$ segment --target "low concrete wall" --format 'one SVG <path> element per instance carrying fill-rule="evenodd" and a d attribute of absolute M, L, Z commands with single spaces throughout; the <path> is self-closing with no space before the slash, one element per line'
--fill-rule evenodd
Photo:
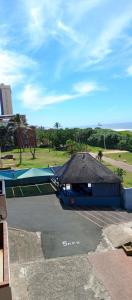
<path fill-rule="evenodd" d="M 2 219 L 3 220 L 7 218 L 7 214 L 6 203 L 5 195 L 0 195 L 0 219 Z"/>
<path fill-rule="evenodd" d="M 124 208 L 128 210 L 132 210 L 132 188 L 123 188 L 123 204 Z"/>
<path fill-rule="evenodd" d="M 2 264 L 0 267 L 4 268 L 3 269 L 2 275 L 0 283 L 0 300 L 11 300 L 12 298 L 10 284 L 10 277 L 9 258 L 9 252 L 8 233 L 8 229 L 6 220 L 7 216 L 6 202 L 5 189 L 5 184 L 3 180 L 2 182 L 2 190 L 0 196 L 0 248 L 3 254 Z"/>

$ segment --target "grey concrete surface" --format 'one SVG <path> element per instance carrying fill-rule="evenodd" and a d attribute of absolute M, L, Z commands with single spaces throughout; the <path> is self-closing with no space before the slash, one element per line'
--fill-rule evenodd
<path fill-rule="evenodd" d="M 89 260 L 91 263 L 94 269 L 96 275 L 103 283 L 107 290 L 108 290 L 112 300 L 128 300 L 132 299 L 132 261 L 131 257 L 126 255 L 124 251 L 121 249 L 117 249 L 119 250 L 112 250 L 102 253 L 95 254 L 91 255 L 89 255 Z"/>
<path fill-rule="evenodd" d="M 21 231 L 9 230 L 10 259 L 11 273 L 11 281 L 13 300 L 76 300 L 110 300 L 111 298 L 101 283 L 95 276 L 87 255 L 75 256 L 69 256 L 64 258 L 50 259 L 46 260 L 43 256 L 39 234 Z"/>
<path fill-rule="evenodd" d="M 132 222 L 127 222 L 129 223 L 124 223 L 116 225 L 111 225 L 103 230 L 103 235 L 109 240 L 113 247 L 119 247 L 124 244 L 128 242 L 132 241 Z"/>
<path fill-rule="evenodd" d="M 8 226 L 14 227 L 20 229 L 37 232 L 37 231 L 41 232 L 41 241 L 42 245 L 43 253 L 46 258 L 50 258 L 75 255 L 80 254 L 87 253 L 90 251 L 95 251 L 96 248 L 100 241 L 102 232 L 100 228 L 95 224 L 84 218 L 78 215 L 75 211 L 69 210 L 65 210 L 62 208 L 58 199 L 55 195 L 50 195 L 48 196 L 29 197 L 23 198 L 17 198 L 7 199 L 8 221 Z"/>

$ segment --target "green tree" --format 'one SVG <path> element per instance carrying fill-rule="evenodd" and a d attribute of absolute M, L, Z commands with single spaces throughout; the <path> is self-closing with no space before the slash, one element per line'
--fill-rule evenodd
<path fill-rule="evenodd" d="M 1 150 L 3 150 L 7 140 L 7 127 L 3 125 L 1 126 L 0 127 L 0 146 Z"/>
<path fill-rule="evenodd" d="M 122 177 L 126 175 L 126 171 L 121 168 L 117 168 L 115 171 L 115 173 L 121 180 L 122 183 L 124 178 L 125 177 Z"/>
<path fill-rule="evenodd" d="M 32 159 L 35 159 L 36 157 L 35 153 L 36 154 L 37 141 L 36 138 L 36 130 L 35 126 L 31 126 L 27 128 L 28 144 L 30 151 L 30 152 L 32 155 Z"/>
<path fill-rule="evenodd" d="M 128 151 L 132 152 L 132 138 L 129 138 L 128 145 Z"/>
<path fill-rule="evenodd" d="M 66 145 L 68 153 L 72 154 L 71 155 L 77 152 L 78 150 L 78 145 L 75 141 L 71 140 L 67 140 Z"/>
<path fill-rule="evenodd" d="M 15 134 L 16 138 L 17 145 L 19 149 L 19 163 L 21 166 L 22 162 L 22 149 L 24 149 L 25 145 L 26 130 L 27 126 L 26 120 L 25 119 L 23 123 L 23 121 L 20 115 L 21 114 L 17 114 L 11 119 L 12 123 L 14 123 Z"/>

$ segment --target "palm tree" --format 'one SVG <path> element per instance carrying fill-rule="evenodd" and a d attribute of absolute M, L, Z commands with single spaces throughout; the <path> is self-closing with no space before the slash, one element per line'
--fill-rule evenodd
<path fill-rule="evenodd" d="M 54 126 L 57 130 L 58 129 L 61 127 L 61 124 L 58 122 L 55 122 Z"/>

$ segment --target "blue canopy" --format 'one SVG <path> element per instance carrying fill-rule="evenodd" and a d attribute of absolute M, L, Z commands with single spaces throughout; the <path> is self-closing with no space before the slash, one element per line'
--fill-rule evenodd
<path fill-rule="evenodd" d="M 37 177 L 52 176 L 54 175 L 53 171 L 49 168 L 32 168 L 30 169 L 11 170 L 1 170 L 0 173 L 0 180 L 15 180 Z"/>
<path fill-rule="evenodd" d="M 53 176 L 54 174 L 51 170 L 47 168 L 47 169 L 36 168 L 33 168 L 29 169 L 26 171 L 17 176 L 17 179 L 21 179 L 34 177 L 49 176 Z"/>

